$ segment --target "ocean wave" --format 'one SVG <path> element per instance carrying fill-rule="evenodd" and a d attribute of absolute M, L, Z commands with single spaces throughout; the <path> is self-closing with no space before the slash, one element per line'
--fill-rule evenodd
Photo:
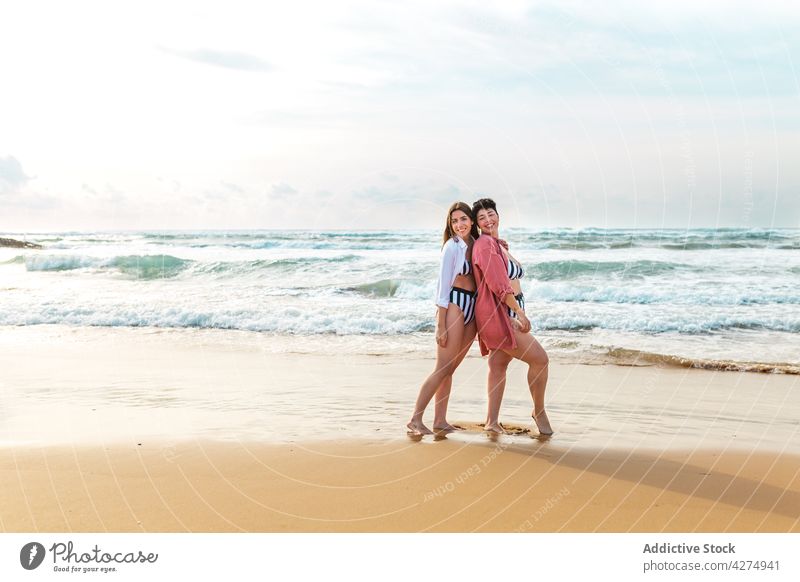
<path fill-rule="evenodd" d="M 354 292 L 362 295 L 380 297 L 392 297 L 400 287 L 401 281 L 388 279 L 378 281 L 350 287 L 343 288 L 342 291 L 349 292 Z"/>
<path fill-rule="evenodd" d="M 108 259 L 76 255 L 47 255 L 36 254 L 22 257 L 28 271 L 62 271 L 93 267 L 101 267 L 108 263 Z"/>
<path fill-rule="evenodd" d="M 575 251 L 586 250 L 597 250 L 610 248 L 610 245 L 600 242 L 590 242 L 580 241 L 568 242 L 569 241 L 548 242 L 534 241 L 529 241 L 530 246 L 535 249 L 554 250 L 571 250 Z M 516 241 L 509 241 L 512 246 L 515 250 L 519 248 Z M 626 243 L 633 247 L 634 243 Z"/>
<path fill-rule="evenodd" d="M 160 247 L 158 246 L 189 248 L 195 249 L 218 248 L 230 248 L 234 249 L 238 248 L 251 249 L 269 249 L 279 247 L 278 243 L 272 242 L 251 243 L 241 242 L 235 242 L 217 241 L 209 239 L 204 239 L 199 241 L 188 239 L 176 242 L 175 240 L 149 240 L 144 242 L 149 246 Z"/>
<path fill-rule="evenodd" d="M 535 264 L 527 268 L 534 278 L 546 281 L 572 279 L 587 276 L 620 275 L 624 278 L 640 278 L 672 272 L 679 270 L 693 271 L 699 268 L 681 263 L 647 260 L 625 261 L 597 261 L 563 260 L 561 261 L 543 262 Z"/>
<path fill-rule="evenodd" d="M 300 309 L 289 306 L 278 311 L 267 312 L 256 310 L 197 310 L 179 307 L 139 309 L 128 307 L 111 307 L 103 309 L 74 306 L 76 307 L 48 307 L 32 313 L 0 312 L 0 325 L 18 326 L 54 324 L 94 327 L 194 328 L 264 332 L 306 336 L 323 335 L 402 335 L 433 330 L 433 316 L 418 318 L 411 317 L 404 313 L 388 314 L 377 310 L 332 312 L 322 309 Z"/>
<path fill-rule="evenodd" d="M 725 241 L 669 242 L 659 243 L 651 240 L 589 241 L 543 241 L 534 239 L 523 242 L 510 239 L 510 243 L 515 249 L 526 248 L 549 250 L 566 250 L 579 251 L 602 250 L 620 250 L 638 248 L 654 248 L 666 250 L 681 251 L 704 250 L 764 248 L 787 249 L 795 249 L 800 248 L 800 243 L 795 242 L 779 244 L 775 241 Z"/>
<path fill-rule="evenodd" d="M 100 272 L 119 272 L 143 280 L 170 278 L 182 274 L 210 274 L 218 276 L 234 276 L 272 270 L 277 271 L 303 271 L 322 265 L 354 262 L 363 259 L 357 255 L 345 255 L 334 257 L 306 257 L 244 261 L 227 261 L 203 262 L 184 259 L 169 255 L 130 255 L 110 257 L 96 257 L 81 255 L 52 255 L 30 254 L 17 256 L 0 264 L 13 264 L 24 263 L 28 271 L 54 272 L 87 269 Z"/>
<path fill-rule="evenodd" d="M 642 333 L 652 335 L 671 333 L 690 335 L 704 335 L 734 330 L 769 331 L 796 333 L 800 332 L 800 317 L 780 319 L 768 316 L 762 318 L 723 313 L 713 315 L 673 317 L 668 313 L 619 316 L 615 314 L 597 315 L 578 315 L 548 314 L 546 310 L 540 310 L 532 306 L 526 309 L 534 331 L 578 331 L 607 330 Z"/>
<path fill-rule="evenodd" d="M 629 286 L 604 286 L 582 285 L 552 282 L 554 283 L 534 284 L 530 293 L 526 292 L 530 297 L 556 303 L 599 303 L 695 305 L 724 306 L 784 304 L 800 304 L 800 296 L 795 289 L 784 293 L 777 293 L 773 290 L 765 290 L 737 289 L 729 285 L 720 286 L 718 290 L 700 290 L 684 287 L 668 287 L 651 285 L 646 288 L 633 288 Z"/>
<path fill-rule="evenodd" d="M 340 292 L 353 293 L 369 297 L 391 297 L 415 300 L 433 300 L 433 296 L 436 288 L 436 282 L 432 280 L 414 280 L 392 279 L 385 279 L 377 281 L 339 289 Z"/>
<path fill-rule="evenodd" d="M 193 262 L 169 255 L 132 255 L 109 257 L 93 257 L 81 255 L 47 255 L 31 254 L 24 257 L 25 266 L 28 271 L 50 271 L 54 272 L 75 270 L 79 269 L 114 270 L 139 279 L 153 279 L 173 277 Z"/>
<path fill-rule="evenodd" d="M 377 240 L 373 242 L 368 242 L 358 239 L 348 241 L 344 240 L 260 240 L 251 241 L 245 240 L 219 240 L 217 241 L 205 239 L 201 240 L 182 240 L 179 244 L 172 240 L 147 240 L 148 245 L 173 247 L 178 246 L 190 248 L 210 248 L 233 249 L 261 250 L 272 249 L 309 250 L 372 251 L 401 248 L 417 248 L 420 243 L 411 241 L 404 241 L 400 243 L 389 240 Z M 424 241 L 425 245 L 435 249 L 436 243 L 431 241 Z"/>
<path fill-rule="evenodd" d="M 5 261 L 0 261 L 0 265 L 24 264 L 25 260 L 25 255 L 17 255 Z"/>
<path fill-rule="evenodd" d="M 614 250 L 620 251 L 648 248 L 679 252 L 708 250 L 765 249 L 792 250 L 800 249 L 800 229 L 605 229 L 597 228 L 575 229 L 549 229 L 537 230 L 510 228 L 501 233 L 516 250 L 539 250 L 543 249 L 573 251 Z M 145 232 L 120 234 L 106 233 L 65 233 L 43 235 L 38 241 L 47 241 L 63 248 L 76 245 L 136 242 L 141 241 L 148 245 L 233 248 L 260 249 L 284 248 L 289 249 L 322 249 L 381 250 L 389 248 L 408 248 L 435 247 L 440 243 L 439 232 L 432 230 L 406 231 L 208 231 L 172 233 Z"/>
<path fill-rule="evenodd" d="M 219 236 L 225 233 L 207 231 L 209 232 L 197 232 L 175 233 L 146 232 L 141 234 L 142 238 L 149 239 L 178 240 L 196 239 L 213 236 Z M 248 235 L 241 233 L 234 236 L 243 237 Z"/>
<path fill-rule="evenodd" d="M 380 250 L 417 244 L 420 240 L 432 245 L 439 237 L 426 232 L 422 235 L 393 232 L 307 232 L 281 231 L 279 232 L 227 233 L 210 232 L 202 233 L 168 234 L 146 233 L 142 235 L 147 244 L 171 246 L 178 245 L 193 248 L 204 248 L 208 247 L 254 249 L 287 249 L 320 250 L 330 249 L 353 250 Z"/>
<path fill-rule="evenodd" d="M 332 236 L 336 236 L 336 232 L 292 230 L 274 230 L 236 231 L 201 230 L 199 231 L 173 232 L 158 232 L 148 231 L 140 233 L 141 237 L 146 239 L 183 240 L 208 238 L 229 239 L 272 239 L 276 240 L 285 239 L 293 240 L 301 236 L 307 238 L 320 238 Z"/>
<path fill-rule="evenodd" d="M 726 371 L 771 373 L 800 375 L 800 365 L 785 363 L 767 363 L 691 358 L 674 355 L 656 353 L 624 348 L 609 348 L 605 354 L 612 364 L 621 365 L 639 365 L 643 362 L 647 364 L 686 368 L 698 368 L 711 370 Z"/>
<path fill-rule="evenodd" d="M 314 240 L 295 240 L 265 241 L 243 242 L 235 242 L 219 245 L 233 248 L 264 249 L 274 248 L 279 249 L 318 250 L 368 251 L 372 250 L 376 251 L 399 248 L 414 248 L 417 243 L 410 241 L 391 239 L 367 239 L 356 238 L 352 239 Z M 435 243 L 430 243 L 431 248 L 435 248 Z"/>
<path fill-rule="evenodd" d="M 98 305 L 82 302 L 78 298 L 62 305 L 44 304 L 31 304 L 24 308 L 0 311 L 0 325 L 69 324 L 73 325 L 135 327 L 194 327 L 264 331 L 309 335 L 324 334 L 403 334 L 432 329 L 435 319 L 431 292 L 430 303 L 409 308 L 399 301 L 373 306 L 363 299 L 350 305 L 339 298 L 310 299 L 298 297 L 299 303 L 286 304 L 264 292 L 257 306 L 247 307 L 251 302 L 242 297 L 241 308 L 216 302 L 195 308 L 195 301 L 135 305 L 130 303 Z M 777 318 L 722 313 L 714 315 L 672 317 L 670 313 L 648 314 L 630 314 L 623 318 L 613 313 L 594 315 L 550 314 L 533 306 L 528 311 L 534 333 L 549 332 L 605 331 L 643 334 L 651 338 L 669 334 L 688 336 L 720 336 L 732 332 L 785 332 L 794 334 L 800 332 L 800 318 Z"/>
<path fill-rule="evenodd" d="M 341 263 L 350 263 L 362 260 L 362 256 L 354 255 L 343 255 L 331 257 L 305 257 L 274 259 L 264 259 L 248 261 L 223 261 L 204 263 L 196 263 L 193 268 L 194 273 L 208 273 L 218 275 L 235 275 L 246 274 L 263 271 L 302 271 L 309 270 L 326 265 L 333 265 Z"/>
<path fill-rule="evenodd" d="M 508 229 L 507 238 L 511 244 L 538 249 L 569 250 L 623 249 L 641 247 L 657 248 L 674 251 L 760 248 L 800 248 L 800 231 L 793 229 L 690 229 L 611 229 L 587 228 L 585 229 L 549 229 L 531 232 L 518 229 Z"/>
<path fill-rule="evenodd" d="M 767 243 L 755 243 L 751 241 L 743 241 L 739 242 L 695 242 L 671 243 L 658 245 L 658 248 L 669 250 L 685 251 L 700 250 L 733 249 L 760 248 L 767 248 Z"/>

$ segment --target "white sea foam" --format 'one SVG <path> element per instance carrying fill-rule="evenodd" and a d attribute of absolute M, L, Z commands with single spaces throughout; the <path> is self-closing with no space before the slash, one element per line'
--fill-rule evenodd
<path fill-rule="evenodd" d="M 246 232 L 142 233 L 51 233 L 27 239 L 44 244 L 45 249 L 3 249 L 0 258 L 0 325 L 64 324 L 81 326 L 227 329 L 298 336 L 319 335 L 366 337 L 430 333 L 434 323 L 434 302 L 441 239 L 436 231 L 386 232 Z M 698 355 L 724 344 L 732 348 L 719 357 L 751 359 L 754 345 L 768 346 L 778 334 L 788 346 L 784 360 L 800 361 L 800 291 L 800 230 L 703 229 L 694 231 L 571 229 L 536 231 L 515 229 L 502 233 L 527 273 L 521 284 L 535 332 L 541 336 L 567 334 L 581 349 L 602 353 L 614 348 L 637 349 L 636 342 L 647 343 L 647 353 L 677 355 L 682 337 Z M 602 331 L 604 341 L 588 348 L 582 338 Z M 760 361 L 774 361 L 767 349 L 755 348 Z M 749 343 L 733 341 L 746 332 Z"/>

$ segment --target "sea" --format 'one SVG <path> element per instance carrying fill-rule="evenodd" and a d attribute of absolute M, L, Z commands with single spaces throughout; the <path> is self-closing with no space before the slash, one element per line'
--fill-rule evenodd
<path fill-rule="evenodd" d="M 72 327 L 237 330 L 264 342 L 271 350 L 301 353 L 328 352 L 409 356 L 434 353 L 435 292 L 442 234 L 436 230 L 348 231 L 259 230 L 255 231 L 209 231 L 4 233 L 0 236 L 40 244 L 42 249 L 0 248 L 0 327 L 59 325 Z M 800 374 L 800 229 L 566 229 L 508 229 L 499 233 L 526 270 L 522 285 L 533 333 L 552 357 L 571 362 L 677 366 L 793 374 Z"/>

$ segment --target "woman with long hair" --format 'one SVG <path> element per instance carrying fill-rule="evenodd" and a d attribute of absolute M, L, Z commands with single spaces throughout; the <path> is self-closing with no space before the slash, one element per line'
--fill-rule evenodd
<path fill-rule="evenodd" d="M 506 432 L 499 422 L 499 412 L 505 387 L 507 366 L 515 357 L 528 365 L 527 381 L 533 402 L 532 416 L 540 433 L 545 436 L 553 434 L 545 409 L 544 397 L 548 376 L 548 356 L 540 344 L 530 333 L 531 325 L 524 311 L 524 300 L 519 279 L 525 275 L 520 263 L 514 259 L 499 239 L 500 218 L 493 200 L 484 197 L 473 204 L 472 211 L 481 234 L 473 246 L 473 270 L 477 287 L 476 315 L 481 353 L 489 356 L 488 399 L 488 411 L 485 430 L 502 434 Z"/>
<path fill-rule="evenodd" d="M 471 264 L 471 251 L 478 234 L 470 206 L 463 202 L 456 202 L 448 209 L 444 233 L 436 297 L 437 313 L 436 333 L 437 355 L 435 369 L 422 384 L 411 420 L 407 425 L 410 435 L 434 434 L 423 422 L 423 414 L 432 397 L 436 395 L 434 424 L 433 428 L 438 431 L 450 432 L 461 428 L 447 423 L 446 414 L 454 372 L 466 355 L 476 335 L 476 325 L 474 320 L 475 294 L 476 287 Z"/>

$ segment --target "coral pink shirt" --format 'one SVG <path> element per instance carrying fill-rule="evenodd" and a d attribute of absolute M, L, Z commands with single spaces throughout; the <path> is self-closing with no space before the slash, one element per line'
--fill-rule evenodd
<path fill-rule="evenodd" d="M 483 234 L 475 241 L 472 251 L 472 265 L 477 288 L 475 311 L 481 354 L 486 356 L 490 350 L 516 348 L 517 344 L 511 322 L 504 300 L 508 294 L 514 295 L 507 272 L 507 262 L 498 241 L 488 234 Z"/>

